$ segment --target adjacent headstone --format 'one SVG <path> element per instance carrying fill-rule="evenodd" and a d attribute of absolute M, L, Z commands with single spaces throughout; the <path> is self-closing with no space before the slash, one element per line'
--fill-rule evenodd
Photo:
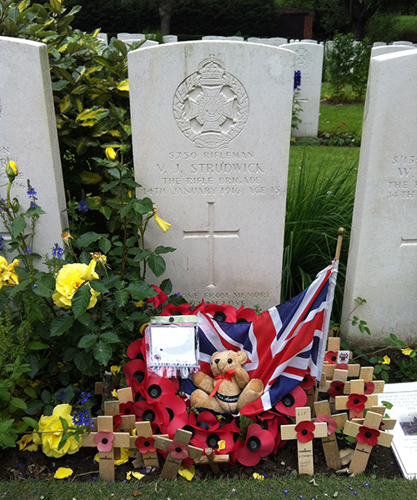
<path fill-rule="evenodd" d="M 316 42 L 311 41 L 307 42 L 296 42 L 280 46 L 296 52 L 296 70 L 301 70 L 301 85 L 298 99 L 301 105 L 302 110 L 298 117 L 302 120 L 298 125 L 298 129 L 293 130 L 294 137 L 317 137 L 318 131 L 320 104 L 324 47 Z"/>
<path fill-rule="evenodd" d="M 374 47 L 386 46 L 388 44 L 385 42 L 374 42 L 373 44 L 373 48 Z"/>
<path fill-rule="evenodd" d="M 174 43 L 178 42 L 178 36 L 174 35 L 164 35 L 163 38 L 163 43 Z"/>
<path fill-rule="evenodd" d="M 107 46 L 108 46 L 108 34 L 106 33 L 99 33 L 97 34 L 97 38 L 101 43 L 102 45 Z"/>
<path fill-rule="evenodd" d="M 45 44 L 14 38 L 0 37 L 0 185 L 0 196 L 6 199 L 6 189 L 7 179 L 5 171 L 8 158 L 15 161 L 19 172 L 11 191 L 11 197 L 16 197 L 25 211 L 30 205 L 27 182 L 28 178 L 37 194 L 38 203 L 46 213 L 40 216 L 35 226 L 34 251 L 42 255 L 48 253 L 50 257 L 54 243 L 62 244 L 61 234 L 68 224 L 66 216 L 63 212 L 66 206 L 52 92 L 47 49 Z M 7 239 L 8 234 L 0 219 L 0 235 Z"/>
<path fill-rule="evenodd" d="M 393 45 L 399 45 L 412 46 L 414 45 L 413 42 L 409 41 L 395 41 L 394 40 Z"/>
<path fill-rule="evenodd" d="M 415 48 L 416 47 L 405 45 L 382 45 L 380 46 L 372 47 L 371 52 L 371 57 L 374 57 L 386 54 L 390 54 L 406 50 L 414 50 Z"/>
<path fill-rule="evenodd" d="M 279 303 L 290 130 L 295 56 L 291 51 L 245 42 L 200 41 L 166 45 L 131 52 L 128 57 L 135 177 L 143 187 L 141 194 L 151 197 L 161 216 L 173 225 L 163 238 L 156 224 L 148 224 L 146 245 L 150 247 L 163 244 L 177 249 L 175 253 L 166 255 L 167 269 L 164 277 L 169 277 L 186 300 L 196 303 L 200 301 L 252 306 L 257 305 L 264 309 Z"/>
<path fill-rule="evenodd" d="M 119 33 L 116 38 L 126 43 L 131 43 L 134 41 L 145 40 L 146 38 L 144 34 L 136 33 L 137 34 L 131 33 Z"/>
<path fill-rule="evenodd" d="M 224 36 L 206 35 L 208 36 L 203 36 L 202 39 L 203 40 L 207 41 L 212 40 L 225 40 L 228 38 Z"/>
<path fill-rule="evenodd" d="M 347 320 L 342 335 L 355 346 L 369 348 L 386 345 L 384 339 L 393 333 L 405 343 L 415 343 L 417 339 L 417 225 L 416 221 L 417 205 L 417 159 L 416 148 L 417 126 L 417 49 L 398 52 L 371 58 L 370 73 L 365 109 L 361 150 L 344 298 L 342 323 L 347 319 L 355 304 L 354 299 L 361 296 L 368 302 L 354 313 L 367 322 L 372 336 L 364 335 Z"/>

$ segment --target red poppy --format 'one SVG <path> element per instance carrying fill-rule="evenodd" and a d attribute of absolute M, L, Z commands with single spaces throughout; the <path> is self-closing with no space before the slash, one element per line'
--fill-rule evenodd
<path fill-rule="evenodd" d="M 124 366 L 123 371 L 126 378 L 127 385 L 130 387 L 132 386 L 132 379 L 134 379 L 137 383 L 141 384 L 145 382 L 148 376 L 146 364 L 145 362 L 137 359 L 132 359 L 134 360 L 130 361 Z"/>
<path fill-rule="evenodd" d="M 315 425 L 313 422 L 309 421 L 302 421 L 296 425 L 295 430 L 297 433 L 297 440 L 301 442 L 306 443 L 314 439 L 314 435 Z"/>
<path fill-rule="evenodd" d="M 188 414 L 186 411 L 182 413 L 177 415 L 173 417 L 165 428 L 163 428 L 163 432 L 168 435 L 169 438 L 172 439 L 177 429 L 181 429 L 185 428 L 188 424 Z"/>
<path fill-rule="evenodd" d="M 156 308 L 160 305 L 164 303 L 167 299 L 168 298 L 166 294 L 158 287 L 154 285 L 151 285 L 158 294 L 156 297 L 149 298 L 145 300 L 147 303 L 152 304 L 154 308 Z"/>
<path fill-rule="evenodd" d="M 375 384 L 371 381 L 365 381 L 364 384 L 364 393 L 368 395 L 373 394 L 373 393 L 375 389 Z"/>
<path fill-rule="evenodd" d="M 129 402 L 119 404 L 119 410 L 121 415 L 132 415 L 134 414 L 133 401 L 127 401 Z"/>
<path fill-rule="evenodd" d="M 204 310 L 207 304 L 204 302 L 204 298 L 201 303 L 197 305 L 194 309 L 191 310 L 190 314 L 193 315 L 197 315 L 198 312 Z"/>
<path fill-rule="evenodd" d="M 135 441 L 135 445 L 138 450 L 142 453 L 144 454 L 148 452 L 152 452 L 156 451 L 156 449 L 154 445 L 155 441 L 155 438 L 151 437 L 139 436 Z"/>
<path fill-rule="evenodd" d="M 127 356 L 131 359 L 138 359 L 142 361 L 146 360 L 145 359 L 145 345 L 143 341 L 143 338 L 136 340 L 129 345 L 127 349 Z"/>
<path fill-rule="evenodd" d="M 359 394 L 350 394 L 348 398 L 347 404 L 347 408 L 354 411 L 358 412 L 362 412 L 364 410 L 366 402 L 367 402 L 367 396 Z"/>
<path fill-rule="evenodd" d="M 133 407 L 136 415 L 142 421 L 148 421 L 152 424 L 154 424 L 159 427 L 166 427 L 169 421 L 169 413 L 161 404 L 157 403 L 150 404 L 143 400 L 134 403 Z"/>
<path fill-rule="evenodd" d="M 333 434 L 336 430 L 337 429 L 337 425 L 336 421 L 332 419 L 332 418 L 325 414 L 321 414 L 315 419 L 315 423 L 321 422 L 325 422 L 328 424 L 327 427 L 327 434 L 329 435 Z"/>
<path fill-rule="evenodd" d="M 290 416 L 295 417 L 295 409 L 298 407 L 304 407 L 307 401 L 307 396 L 304 390 L 300 386 L 296 386 L 293 390 L 282 398 L 280 402 L 275 405 L 275 409 L 281 413 Z"/>
<path fill-rule="evenodd" d="M 113 444 L 114 436 L 112 432 L 106 432 L 100 431 L 102 432 L 97 432 L 97 433 L 94 437 L 94 441 L 97 445 L 97 448 L 99 452 L 110 452 L 112 449 Z"/>
<path fill-rule="evenodd" d="M 267 457 L 274 449 L 275 441 L 273 435 L 268 431 L 262 429 L 259 425 L 254 423 L 249 425 L 247 429 L 247 435 L 244 444 L 237 444 L 236 457 L 241 464 L 248 467 L 254 466 L 260 462 L 261 458 Z"/>
<path fill-rule="evenodd" d="M 173 304 L 169 303 L 163 307 L 161 314 L 163 316 L 187 315 L 190 315 L 190 309 L 191 305 L 187 303 L 181 304 L 177 306 Z"/>
<path fill-rule="evenodd" d="M 207 304 L 204 310 L 204 314 L 209 314 L 217 321 L 222 321 L 232 323 L 236 323 L 236 316 L 237 312 L 235 307 L 225 304 L 220 305 L 214 304 Z"/>
<path fill-rule="evenodd" d="M 248 308 L 243 308 L 243 305 L 237 312 L 236 317 L 236 321 L 237 323 L 246 322 L 253 322 L 254 320 L 257 316 L 256 312 L 252 309 Z"/>
<path fill-rule="evenodd" d="M 357 434 L 356 438 L 359 443 L 365 444 L 365 443 L 371 446 L 375 446 L 378 442 L 378 438 L 380 434 L 380 432 L 376 429 L 370 428 L 365 426 L 361 426 L 359 429 L 359 433 Z"/>
<path fill-rule="evenodd" d="M 342 363 L 336 365 L 336 369 L 341 370 L 348 370 L 348 364 Z"/>
<path fill-rule="evenodd" d="M 316 378 L 311 376 L 310 374 L 306 374 L 304 378 L 300 383 L 299 386 L 306 391 L 306 390 L 310 389 L 314 387 L 316 383 Z"/>
<path fill-rule="evenodd" d="M 337 352 L 333 351 L 327 351 L 324 359 L 327 363 L 332 364 L 336 364 L 337 362 Z"/>
<path fill-rule="evenodd" d="M 337 396 L 340 396 L 344 394 L 344 382 L 340 381 L 332 381 L 328 390 L 328 395 L 333 398 Z"/>
<path fill-rule="evenodd" d="M 175 398 L 176 396 L 174 388 L 169 379 L 164 377 L 159 377 L 158 375 L 152 374 L 148 379 L 146 383 L 144 396 L 145 396 L 148 403 L 159 402 L 164 398 L 168 397 Z"/>
<path fill-rule="evenodd" d="M 172 441 L 174 442 L 169 443 L 166 449 L 166 451 L 170 453 L 172 458 L 180 460 L 183 460 L 189 457 L 188 456 L 187 446 L 185 443 L 177 441 Z"/>

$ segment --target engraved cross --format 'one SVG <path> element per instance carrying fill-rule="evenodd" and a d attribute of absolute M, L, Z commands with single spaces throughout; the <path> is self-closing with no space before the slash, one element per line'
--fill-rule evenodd
<path fill-rule="evenodd" d="M 417 246 L 417 239 L 409 238 L 407 238 L 401 237 L 401 241 L 400 246 Z"/>
<path fill-rule="evenodd" d="M 208 257 L 209 281 L 208 286 L 215 286 L 215 239 L 222 238 L 239 238 L 239 229 L 235 230 L 215 230 L 215 208 L 214 206 L 215 202 L 208 202 L 208 231 L 183 231 L 183 239 L 190 239 L 201 238 L 208 239 L 209 244 Z"/>

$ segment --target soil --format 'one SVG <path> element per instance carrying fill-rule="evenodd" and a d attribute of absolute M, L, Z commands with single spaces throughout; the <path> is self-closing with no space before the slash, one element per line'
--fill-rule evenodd
<path fill-rule="evenodd" d="M 98 479 L 98 464 L 92 461 L 98 450 L 91 448 L 83 448 L 77 453 L 59 458 L 49 458 L 40 451 L 35 452 L 19 451 L 17 447 L 0 450 L 0 480 L 36 478 L 51 478 L 59 467 L 70 467 L 73 471 L 72 480 L 79 481 L 90 481 Z M 297 459 L 297 441 L 288 441 L 275 455 L 271 454 L 266 461 L 251 468 L 240 466 L 222 466 L 221 473 L 228 476 L 249 477 L 255 472 L 272 476 L 279 476 L 291 474 L 297 475 L 298 466 Z M 391 479 L 402 476 L 401 471 L 390 448 L 377 446 L 370 455 L 366 472 L 377 477 L 383 477 Z M 315 474 L 334 475 L 336 472 L 327 468 L 322 447 L 320 440 L 313 440 Z M 388 373 L 390 383 L 400 382 L 396 375 L 394 361 L 400 353 L 396 350 L 388 349 L 378 355 L 388 355 L 392 361 L 392 367 Z M 128 462 L 116 468 L 116 482 L 125 480 L 127 471 L 134 471 L 132 463 Z M 213 477 L 210 467 L 196 466 L 196 476 L 202 478 Z M 156 480 L 159 476 L 160 470 L 154 470 L 145 474 L 141 481 L 145 482 Z M 345 447 L 354 448 L 354 444 L 343 441 L 338 442 L 340 450 Z"/>

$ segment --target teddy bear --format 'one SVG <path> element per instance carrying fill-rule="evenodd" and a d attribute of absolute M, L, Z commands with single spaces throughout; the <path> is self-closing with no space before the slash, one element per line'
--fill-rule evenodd
<path fill-rule="evenodd" d="M 247 361 L 247 357 L 245 353 L 241 351 L 236 352 L 228 350 L 228 351 L 215 352 L 211 357 L 211 368 L 214 378 L 200 371 L 193 375 L 193 382 L 197 389 L 191 393 L 191 407 L 210 409 L 219 412 L 225 412 L 233 414 L 237 414 L 242 407 L 257 400 L 263 393 L 264 386 L 261 380 L 257 379 L 250 380 L 249 373 L 242 367 Z"/>

